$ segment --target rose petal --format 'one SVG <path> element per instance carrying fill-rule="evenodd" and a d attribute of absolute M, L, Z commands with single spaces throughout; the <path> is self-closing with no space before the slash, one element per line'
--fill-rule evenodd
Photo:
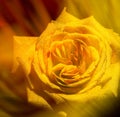
<path fill-rule="evenodd" d="M 30 72 L 31 64 L 35 51 L 36 39 L 37 41 L 38 37 L 21 37 L 15 36 L 14 39 L 14 62 L 13 71 L 14 71 L 18 68 L 19 64 L 18 60 L 17 59 L 18 57 L 19 61 L 20 61 L 25 64 L 23 65 L 24 67 L 25 73 L 28 74 Z"/>

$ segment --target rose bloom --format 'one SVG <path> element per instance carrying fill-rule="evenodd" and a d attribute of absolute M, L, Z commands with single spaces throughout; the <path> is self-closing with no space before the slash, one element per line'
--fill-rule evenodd
<path fill-rule="evenodd" d="M 20 67 L 22 68 L 26 76 L 26 81 L 28 82 L 26 86 L 27 91 L 28 101 L 41 107 L 47 110 L 58 113 L 60 116 L 77 117 L 81 116 L 83 117 L 92 114 L 95 116 L 98 112 L 94 111 L 96 107 L 101 111 L 111 106 L 112 101 L 111 97 L 116 97 L 118 93 L 118 87 L 120 75 L 119 73 L 120 69 L 120 39 L 118 35 L 111 30 L 107 29 L 102 26 L 95 20 L 93 16 L 83 19 L 78 19 L 70 14 L 64 9 L 56 21 L 49 23 L 47 27 L 43 33 L 38 37 L 20 37 L 16 36 L 14 39 L 14 71 Z"/>

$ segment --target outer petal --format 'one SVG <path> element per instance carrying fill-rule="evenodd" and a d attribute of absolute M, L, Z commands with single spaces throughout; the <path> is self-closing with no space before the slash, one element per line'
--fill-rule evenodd
<path fill-rule="evenodd" d="M 35 47 L 36 41 L 38 37 L 23 37 L 15 36 L 14 39 L 14 59 L 13 64 L 14 62 L 13 71 L 15 71 L 17 69 L 20 64 L 21 63 L 24 69 L 26 74 L 28 74 L 30 72 L 32 59 L 33 59 L 33 56 L 35 52 Z"/>
<path fill-rule="evenodd" d="M 41 107 L 46 110 L 52 110 L 52 108 L 44 98 L 40 96 L 35 93 L 33 92 L 35 91 L 33 91 L 28 88 L 27 89 L 28 97 L 28 101 L 37 105 Z"/>
<path fill-rule="evenodd" d="M 69 22 L 74 22 L 76 25 L 77 22 L 81 23 L 81 20 L 75 17 L 67 12 L 66 13 L 66 8 L 64 8 L 64 9 L 60 15 L 57 19 L 56 22 L 58 22 L 65 25 L 66 24 L 71 23 Z"/>

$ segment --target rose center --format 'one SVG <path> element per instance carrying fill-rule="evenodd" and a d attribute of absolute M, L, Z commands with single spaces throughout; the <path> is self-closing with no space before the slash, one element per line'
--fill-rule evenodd
<path fill-rule="evenodd" d="M 50 49 L 51 53 L 51 59 L 53 64 L 53 68 L 52 72 L 54 75 L 55 79 L 57 79 L 60 83 L 65 84 L 67 84 L 75 82 L 79 80 L 81 74 L 83 74 L 90 64 L 91 63 L 90 52 L 86 43 L 79 39 L 74 40 L 70 39 L 67 39 L 63 41 L 57 41 L 53 42 Z"/>
<path fill-rule="evenodd" d="M 57 41 L 56 43 L 55 41 L 51 48 L 51 53 L 52 61 L 54 65 L 61 63 L 68 65 L 74 65 L 78 67 L 79 69 L 81 65 L 83 69 L 86 69 L 90 62 L 88 62 L 90 61 L 85 59 L 90 59 L 90 52 L 86 44 L 82 41 L 78 39 L 74 40 L 66 39 L 68 40 L 65 40 L 61 42 Z"/>

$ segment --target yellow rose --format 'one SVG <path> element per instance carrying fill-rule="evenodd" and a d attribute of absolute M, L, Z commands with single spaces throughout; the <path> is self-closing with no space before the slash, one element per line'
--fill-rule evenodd
<path fill-rule="evenodd" d="M 72 117 L 73 113 L 75 117 L 76 117 L 80 115 L 84 116 L 84 112 L 88 113 L 84 109 L 81 111 L 77 107 L 82 108 L 84 107 L 84 104 L 87 105 L 87 102 L 95 102 L 96 99 L 101 101 L 105 99 L 111 95 L 117 96 L 118 87 L 120 75 L 119 73 L 120 69 L 120 39 L 118 35 L 111 30 L 105 28 L 98 23 L 92 16 L 85 19 L 78 19 L 68 13 L 64 10 L 56 20 L 49 23 L 45 31 L 41 35 L 40 37 L 15 37 L 14 50 L 14 71 L 21 65 L 25 73 L 28 84 L 27 86 L 28 100 L 30 102 L 35 103 L 44 108 L 59 112 L 60 116 L 67 116 L 67 114 Z M 74 110 L 78 110 L 79 114 L 75 111 L 71 111 L 72 106 L 77 108 Z M 108 101 L 108 106 L 111 101 Z"/>

